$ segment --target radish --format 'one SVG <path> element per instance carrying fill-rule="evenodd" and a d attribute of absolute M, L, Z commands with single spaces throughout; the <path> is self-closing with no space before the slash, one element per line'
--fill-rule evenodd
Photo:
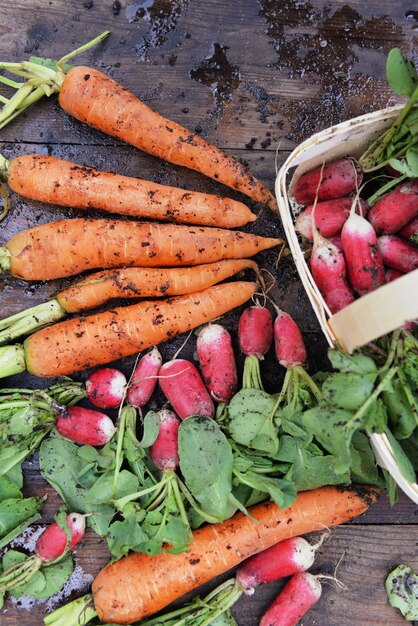
<path fill-rule="evenodd" d="M 160 426 L 157 438 L 150 448 L 150 456 L 155 466 L 162 471 L 167 470 L 176 470 L 179 465 L 178 440 L 178 431 L 181 421 L 174 412 L 168 409 L 161 409 L 158 414 L 160 418 Z"/>
<path fill-rule="evenodd" d="M 322 591 L 322 586 L 317 577 L 307 572 L 301 572 L 293 576 L 285 586 L 280 594 L 267 610 L 259 623 L 259 626 L 295 626 L 311 607 L 320 599 Z"/>
<path fill-rule="evenodd" d="M 105 409 L 118 407 L 122 402 L 125 396 L 127 382 L 124 374 L 119 370 L 112 368 L 101 368 L 92 373 L 86 380 L 86 395 L 90 402 L 99 408 Z"/>
<path fill-rule="evenodd" d="M 192 415 L 199 415 L 213 418 L 215 410 L 213 402 L 196 367 L 191 362 L 184 359 L 174 359 L 163 364 L 160 370 L 159 377 L 159 384 L 161 389 L 174 410 L 182 420 Z"/>
<path fill-rule="evenodd" d="M 392 268 L 387 268 L 385 271 L 385 282 L 387 283 L 391 282 L 404 275 L 404 273 L 396 269 Z"/>
<path fill-rule="evenodd" d="M 397 234 L 399 236 L 413 244 L 418 245 L 418 216 L 405 225 Z"/>
<path fill-rule="evenodd" d="M 343 246 L 342 241 L 340 236 L 333 236 L 335 237 L 331 237 L 329 241 L 339 250 L 343 252 Z"/>
<path fill-rule="evenodd" d="M 316 197 L 318 202 L 344 197 L 356 189 L 361 183 L 363 175 L 361 168 L 355 159 L 348 157 L 333 161 L 317 167 L 301 175 L 299 179 L 292 185 L 291 192 L 296 201 L 305 206 L 313 203 Z"/>
<path fill-rule="evenodd" d="M 274 323 L 274 335 L 276 356 L 280 364 L 287 368 L 297 365 L 303 365 L 307 359 L 307 354 L 305 345 L 300 331 L 298 326 L 291 316 L 284 311 L 278 310 L 278 314 Z"/>
<path fill-rule="evenodd" d="M 218 324 L 209 324 L 200 331 L 197 340 L 197 354 L 203 379 L 213 399 L 219 402 L 228 403 L 236 392 L 238 383 L 237 378 L 237 370 L 231 336 L 229 332 L 222 326 Z"/>
<path fill-rule="evenodd" d="M 339 235 L 345 222 L 349 215 L 353 199 L 350 195 L 349 197 L 339 198 L 323 202 L 317 202 L 315 210 L 315 223 L 321 235 L 327 238 L 330 238 Z M 310 205 L 298 215 L 295 224 L 295 230 L 308 240 L 313 240 L 312 221 L 311 215 L 314 205 Z M 363 216 L 367 215 L 368 206 L 364 200 L 360 200 L 359 205 Z"/>
<path fill-rule="evenodd" d="M 280 542 L 272 547 L 250 558 L 239 567 L 236 574 L 236 579 L 240 584 L 243 589 L 245 594 L 252 595 L 258 585 L 271 582 L 297 573 L 305 571 L 311 567 L 314 561 L 316 548 L 319 547 L 319 542 L 315 547 L 310 544 L 303 537 L 295 537 Z"/>
<path fill-rule="evenodd" d="M 387 234 L 392 234 L 397 232 L 409 222 L 418 216 L 418 179 L 406 183 L 389 192 L 376 202 L 369 212 L 368 218 L 377 232 Z"/>
<path fill-rule="evenodd" d="M 54 561 L 62 556 L 77 545 L 83 537 L 85 532 L 85 515 L 77 513 L 69 513 L 66 518 L 67 525 L 71 532 L 71 538 L 67 547 L 67 537 L 65 531 L 59 526 L 57 522 L 53 522 L 39 537 L 36 543 L 35 550 L 36 555 L 44 562 L 49 562 Z"/>
<path fill-rule="evenodd" d="M 0 593 L 18 586 L 25 585 L 43 565 L 49 565 L 63 558 L 80 542 L 84 535 L 85 531 L 85 516 L 78 513 L 71 513 L 66 516 L 66 522 L 70 535 L 68 539 L 66 532 L 57 522 L 53 522 L 50 526 L 46 528 L 36 541 L 35 549 L 35 553 L 21 562 L 0 574 Z"/>
<path fill-rule="evenodd" d="M 387 265 L 402 272 L 407 273 L 418 268 L 418 249 L 398 237 L 394 235 L 384 235 L 378 238 L 378 246 L 384 262 Z"/>
<path fill-rule="evenodd" d="M 272 316 L 269 310 L 265 306 L 256 305 L 248 307 L 244 310 L 239 320 L 238 329 L 238 340 L 240 349 L 246 356 L 244 365 L 243 380 L 243 387 L 263 389 L 260 370 L 260 361 L 269 350 L 273 339 L 273 325 Z"/>
<path fill-rule="evenodd" d="M 358 294 L 363 295 L 368 293 L 385 283 L 385 279 L 384 266 L 382 256 L 379 250 L 376 233 L 371 223 L 367 221 L 364 217 L 357 215 L 353 210 L 345 223 L 341 233 L 341 236 L 346 263 L 349 282 L 351 286 Z"/>
<path fill-rule="evenodd" d="M 81 445 L 101 446 L 107 443 L 113 436 L 116 431 L 116 429 L 112 421 L 106 414 L 93 410 L 77 406 L 70 407 L 60 407 L 58 415 L 56 419 L 55 426 L 58 432 L 64 437 Z"/>
<path fill-rule="evenodd" d="M 162 363 L 162 357 L 158 349 L 155 346 L 153 349 L 141 357 L 138 362 L 132 375 L 128 389 L 127 396 L 127 400 L 130 405 L 136 408 L 140 408 L 144 407 L 151 397 L 157 384 L 158 376 Z"/>

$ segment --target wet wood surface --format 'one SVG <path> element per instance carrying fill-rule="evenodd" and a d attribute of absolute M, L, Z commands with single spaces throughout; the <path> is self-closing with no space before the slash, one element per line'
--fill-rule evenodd
<path fill-rule="evenodd" d="M 0 59 L 15 61 L 35 55 L 57 58 L 108 29 L 112 36 L 74 62 L 94 66 L 118 80 L 162 114 L 199 133 L 218 146 L 246 162 L 257 177 L 273 190 L 276 168 L 297 144 L 317 131 L 344 120 L 397 102 L 385 81 L 385 58 L 394 45 L 410 56 L 417 47 L 418 12 L 415 0 L 328 1 L 268 0 L 139 0 L 87 0 L 17 0 L 0 4 Z M 363 517 L 335 530 L 320 550 L 313 571 L 332 574 L 339 559 L 343 556 L 337 575 L 348 589 L 341 590 L 330 584 L 325 585 L 322 599 L 303 621 L 304 626 L 400 626 L 405 623 L 398 612 L 387 604 L 383 581 L 392 567 L 403 562 L 417 568 L 417 507 L 402 494 L 393 509 L 384 495 Z M 195 173 L 161 162 L 75 121 L 61 110 L 55 97 L 39 103 L 0 132 L 1 151 L 7 158 L 33 152 L 53 155 L 107 170 L 201 191 L 226 193 L 226 188 Z M 271 295 L 299 322 L 309 348 L 312 371 L 325 363 L 326 346 L 290 258 L 285 258 L 276 269 L 274 253 L 262 254 L 260 262 L 274 272 L 277 284 Z M 75 216 L 77 212 L 31 202 L 11 194 L 11 211 L 0 227 L 0 245 L 18 231 L 39 223 Z M 0 312 L 1 318 L 43 301 L 66 281 L 31 284 L 6 275 L 0 277 Z M 108 558 L 105 543 L 90 532 L 76 550 L 77 572 L 64 597 L 81 595 Z M 34 603 L 26 598 L 19 602 L 9 600 L 0 614 L 1 625 L 37 625 L 54 603 Z M 252 598 L 240 599 L 233 611 L 239 626 L 255 626 L 265 608 L 283 585 L 279 583 L 261 588 Z M 40 477 L 35 457 L 25 468 L 26 494 L 49 494 L 44 508 L 45 522 L 52 518 L 60 499 Z M 247 203 L 260 217 L 247 231 L 282 236 L 281 225 L 262 206 Z M 277 389 L 282 376 L 268 358 L 262 369 L 269 390 Z M 45 382 L 30 376 L 16 376 L 0 381 L 1 385 L 45 386 Z M 238 313 L 227 315 L 227 326 L 235 331 Z M 165 357 L 175 352 L 172 343 L 162 348 Z M 134 360 L 128 358 L 120 366 L 128 373 Z M 228 190 L 229 196 L 244 199 Z"/>

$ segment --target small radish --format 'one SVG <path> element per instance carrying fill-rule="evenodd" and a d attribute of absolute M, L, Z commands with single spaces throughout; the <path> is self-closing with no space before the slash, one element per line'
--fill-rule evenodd
<path fill-rule="evenodd" d="M 176 470 L 179 465 L 178 440 L 178 431 L 181 421 L 174 412 L 168 409 L 161 409 L 158 414 L 160 418 L 160 426 L 157 438 L 150 448 L 149 453 L 152 460 L 155 466 L 162 471 L 167 470 Z"/>
<path fill-rule="evenodd" d="M 322 591 L 322 586 L 317 577 L 307 572 L 302 572 L 294 575 L 285 586 L 274 602 L 270 606 L 264 614 L 258 626 L 295 626 L 299 621 L 316 602 L 320 599 Z"/>
<path fill-rule="evenodd" d="M 86 381 L 86 395 L 90 402 L 99 408 L 105 409 L 118 407 L 122 402 L 125 395 L 127 382 L 124 374 L 119 370 L 112 368 L 102 368 L 93 372 Z"/>
<path fill-rule="evenodd" d="M 343 246 L 342 241 L 340 236 L 334 236 L 329 239 L 329 240 L 337 249 L 343 252 Z"/>
<path fill-rule="evenodd" d="M 418 249 L 398 237 L 394 235 L 384 235 L 378 238 L 378 246 L 384 262 L 387 266 L 391 267 L 405 273 L 412 271 L 418 268 Z"/>
<path fill-rule="evenodd" d="M 389 192 L 376 202 L 369 212 L 368 218 L 377 232 L 385 234 L 392 234 L 397 232 L 412 220 L 418 216 L 418 179 L 417 179 L 401 185 L 395 189 Z"/>
<path fill-rule="evenodd" d="M 404 273 L 396 269 L 392 268 L 387 268 L 385 271 L 385 282 L 387 283 L 391 282 L 404 275 Z"/>
<path fill-rule="evenodd" d="M 355 159 L 347 157 L 327 163 L 323 166 L 319 166 L 301 175 L 299 179 L 292 185 L 291 192 L 296 201 L 305 206 L 313 203 L 316 197 L 318 202 L 344 197 L 356 189 L 361 183 L 363 175 L 361 168 Z"/>
<path fill-rule="evenodd" d="M 258 585 L 275 581 L 275 580 L 308 570 L 313 564 L 317 547 L 319 547 L 319 543 L 315 546 L 311 545 L 303 537 L 295 537 L 280 542 L 272 547 L 250 558 L 239 567 L 236 574 L 236 579 L 240 584 L 243 589 L 245 594 L 252 595 Z"/>
<path fill-rule="evenodd" d="M 155 347 L 140 358 L 136 366 L 130 381 L 127 394 L 127 402 L 132 406 L 136 408 L 143 408 L 149 400 L 156 386 L 158 380 L 158 376 L 162 363 L 162 357 L 158 349 Z"/>
<path fill-rule="evenodd" d="M 67 524 L 71 532 L 71 539 L 67 547 L 67 537 L 64 530 L 59 526 L 57 522 L 53 522 L 39 537 L 36 543 L 35 550 L 36 555 L 44 562 L 49 562 L 54 561 L 73 548 L 80 542 L 84 535 L 85 531 L 85 516 L 78 513 L 69 513 L 66 518 Z"/>
<path fill-rule="evenodd" d="M 77 406 L 70 407 L 61 407 L 55 422 L 55 426 L 58 432 L 64 437 L 81 445 L 101 446 L 107 443 L 113 436 L 116 431 L 116 429 L 112 421 L 106 414 L 93 410 Z"/>
<path fill-rule="evenodd" d="M 179 417 L 184 419 L 192 415 L 199 415 L 209 417 L 213 417 L 215 411 L 214 404 L 196 367 L 190 361 L 183 359 L 175 359 L 163 364 L 159 373 L 159 384 L 164 394 Z"/>
<path fill-rule="evenodd" d="M 42 566 L 51 564 L 61 559 L 80 542 L 84 535 L 85 531 L 85 516 L 78 513 L 71 513 L 66 516 L 66 521 L 70 534 L 70 539 L 68 539 L 65 531 L 57 522 L 54 522 L 44 530 L 37 540 L 35 546 L 35 553 L 11 568 L 0 575 L 0 593 L 13 588 L 27 584 L 30 580 Z"/>
<path fill-rule="evenodd" d="M 300 331 L 298 326 L 291 316 L 283 311 L 279 310 L 274 323 L 274 335 L 276 356 L 280 364 L 287 368 L 297 365 L 303 365 L 307 359 L 307 354 L 305 345 Z"/>
<path fill-rule="evenodd" d="M 200 331 L 197 340 L 197 354 L 203 379 L 213 399 L 219 402 L 228 403 L 237 390 L 237 370 L 231 336 L 229 332 L 222 326 L 218 324 L 209 324 Z"/>
<path fill-rule="evenodd" d="M 261 378 L 260 367 L 259 361 L 264 359 L 264 355 L 269 351 L 273 338 L 273 322 L 271 313 L 266 307 L 258 305 L 248 307 L 244 310 L 239 320 L 238 329 L 238 340 L 240 349 L 246 356 L 244 365 L 243 382 L 243 388 L 254 388 L 263 389 Z"/>
<path fill-rule="evenodd" d="M 385 283 L 385 279 L 384 266 L 382 256 L 379 250 L 376 233 L 371 223 L 361 216 L 352 211 L 342 230 L 341 235 L 349 282 L 351 286 L 358 294 L 363 295 L 368 293 Z"/>
<path fill-rule="evenodd" d="M 418 216 L 405 225 L 397 234 L 399 236 L 407 240 L 410 244 L 418 245 Z"/>
<path fill-rule="evenodd" d="M 315 210 L 315 222 L 320 234 L 326 238 L 331 238 L 341 233 L 342 228 L 350 213 L 353 198 L 349 195 L 348 197 L 340 198 L 323 202 L 317 202 Z M 295 224 L 295 230 L 308 240 L 313 240 L 312 221 L 311 216 L 314 205 L 310 205 L 298 215 Z M 363 216 L 366 216 L 368 208 L 365 200 L 360 200 L 360 207 Z"/>
<path fill-rule="evenodd" d="M 347 284 L 346 275 L 346 265 L 343 252 L 329 240 L 314 232 L 314 244 L 312 250 L 310 261 L 310 267 L 313 278 L 327 305 L 333 314 L 352 303 L 355 299 L 354 295 Z"/>

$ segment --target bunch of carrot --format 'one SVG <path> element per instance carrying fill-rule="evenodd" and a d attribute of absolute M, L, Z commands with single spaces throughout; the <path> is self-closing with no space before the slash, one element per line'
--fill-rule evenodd
<path fill-rule="evenodd" d="M 358 191 L 363 179 L 363 171 L 353 157 L 348 157 L 326 163 L 303 174 L 292 184 L 291 193 L 297 202 L 306 207 L 297 217 L 295 228 L 304 237 L 313 242 L 310 264 L 313 277 L 331 312 L 336 313 L 359 297 L 401 276 L 418 268 L 418 250 L 416 246 L 418 233 L 418 178 L 401 183 L 387 193 L 379 192 L 372 197 L 370 204 L 360 199 Z"/>

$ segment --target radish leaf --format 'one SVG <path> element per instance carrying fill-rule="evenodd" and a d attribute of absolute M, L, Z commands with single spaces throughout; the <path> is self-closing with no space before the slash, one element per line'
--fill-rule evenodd
<path fill-rule="evenodd" d="M 388 84 L 395 93 L 411 97 L 418 84 L 418 78 L 417 73 L 412 62 L 403 56 L 402 52 L 397 48 L 393 48 L 388 55 L 386 66 L 386 71 Z"/>
<path fill-rule="evenodd" d="M 357 374 L 349 372 L 331 374 L 322 386 L 322 392 L 325 400 L 332 405 L 343 409 L 354 410 L 358 408 L 365 402 L 372 392 L 374 387 L 374 383 L 377 373 L 367 374 Z"/>
<path fill-rule="evenodd" d="M 406 620 L 411 621 L 418 620 L 418 576 L 411 568 L 405 565 L 399 565 L 393 570 L 389 574 L 385 582 L 385 587 L 389 602 L 392 606 L 399 609 Z"/>

